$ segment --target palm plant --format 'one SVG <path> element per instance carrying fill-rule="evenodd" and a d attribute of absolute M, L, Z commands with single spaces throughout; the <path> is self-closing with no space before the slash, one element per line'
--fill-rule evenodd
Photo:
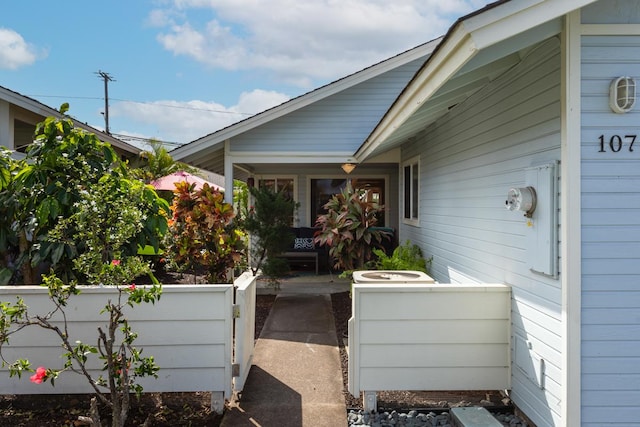
<path fill-rule="evenodd" d="M 137 167 L 133 171 L 136 177 L 147 183 L 159 178 L 166 176 L 179 171 L 195 172 L 196 170 L 188 165 L 181 162 L 175 161 L 168 151 L 164 147 L 161 142 L 152 139 L 149 144 L 152 149 L 140 152 L 138 160 L 135 165 Z"/>

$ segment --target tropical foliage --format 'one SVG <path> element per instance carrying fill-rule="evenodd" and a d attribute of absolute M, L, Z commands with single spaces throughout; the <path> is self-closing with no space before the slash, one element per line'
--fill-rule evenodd
<path fill-rule="evenodd" d="M 334 262 L 334 268 L 349 271 L 363 268 L 366 262 L 372 258 L 372 249 L 381 244 L 384 238 L 389 238 L 389 232 L 375 227 L 377 223 L 377 214 L 382 211 L 383 207 L 376 203 L 368 200 L 366 189 L 354 189 L 349 182 L 344 190 L 330 199 L 324 206 L 328 213 L 317 217 L 316 225 L 320 230 L 315 237 L 315 242 L 320 245 L 325 245 L 329 247 L 329 254 Z"/>
<path fill-rule="evenodd" d="M 136 255 L 139 246 L 148 244 L 157 247 L 167 227 L 168 204 L 157 196 L 151 187 L 129 177 L 128 170 L 109 145 L 98 140 L 96 136 L 75 128 L 69 118 L 58 119 L 50 117 L 37 126 L 35 142 L 28 150 L 26 162 L 13 162 L 3 153 L 1 161 L 9 173 L 2 172 L 0 192 L 1 208 L 6 215 L 0 227 L 4 264 L 2 277 L 8 282 L 21 265 L 25 283 L 35 283 L 35 268 L 47 266 L 51 269 L 42 278 L 43 285 L 47 287 L 52 309 L 45 313 L 32 313 L 20 296 L 14 303 L 0 301 L 0 354 L 3 366 L 8 366 L 11 376 L 33 371 L 31 381 L 37 384 L 49 381 L 53 383 L 63 372 L 73 372 L 85 377 L 101 402 L 111 409 L 113 427 L 124 427 L 128 414 L 131 393 L 141 394 L 142 388 L 136 381 L 138 377 L 155 376 L 158 369 L 152 356 L 145 357 L 134 345 L 137 335 L 130 326 L 125 314 L 126 308 L 157 301 L 161 294 L 161 286 L 136 287 L 132 280 L 142 275 L 151 273 L 149 265 Z M 98 327 L 96 345 L 74 340 L 67 321 L 67 302 L 81 293 L 79 284 L 111 286 L 117 290 L 117 299 L 106 301 L 101 313 L 107 316 L 105 325 Z M 33 368 L 27 359 L 6 360 L 1 352 L 13 335 L 30 326 L 38 326 L 56 335 L 63 351 L 62 366 Z M 103 361 L 103 375 L 91 376 L 87 365 L 92 357 Z M 101 426 L 100 418 L 95 400 L 89 424 Z M 64 104 L 60 112 L 65 113 L 68 107 Z M 61 364 L 57 359 L 51 365 Z"/>
<path fill-rule="evenodd" d="M 376 259 L 370 263 L 372 268 L 379 270 L 408 270 L 421 271 L 428 274 L 433 258 L 425 259 L 420 247 L 407 240 L 404 244 L 396 247 L 391 255 L 387 255 L 383 250 L 376 248 L 372 249 Z"/>
<path fill-rule="evenodd" d="M 175 195 L 172 206 L 173 216 L 169 222 L 170 226 L 167 238 L 167 253 L 174 265 L 180 265 L 187 270 L 193 270 L 199 267 L 206 271 L 206 279 L 211 283 L 231 283 L 232 279 L 229 274 L 233 272 L 236 263 L 241 262 L 244 256 L 245 240 L 244 234 L 233 222 L 235 214 L 232 205 L 225 202 L 223 193 L 205 184 L 199 191 L 194 189 L 195 185 L 184 182 L 176 183 Z"/>
<path fill-rule="evenodd" d="M 4 215 L 0 220 L 0 248 L 4 262 L 0 275 L 1 283 L 36 283 L 40 281 L 39 270 L 52 268 L 58 277 L 67 282 L 75 279 L 84 280 L 73 268 L 73 260 L 90 249 L 72 224 L 68 224 L 63 235 L 58 235 L 56 239 L 50 239 L 50 232 L 62 219 L 71 217 L 77 212 L 84 193 L 92 188 L 102 186 L 107 179 L 112 190 L 118 188 L 118 194 L 126 194 L 129 201 L 142 210 L 141 222 L 143 226 L 123 244 L 122 250 L 125 255 L 136 255 L 138 246 L 152 245 L 157 248 L 160 241 L 159 237 L 166 229 L 166 217 L 169 211 L 169 205 L 153 191 L 129 176 L 129 171 L 110 145 L 99 140 L 95 135 L 76 128 L 69 117 L 60 118 L 48 117 L 36 127 L 34 143 L 28 146 L 26 160 L 22 162 L 9 162 L 9 174 L 3 171 L 2 178 L 3 186 L 0 192 L 0 209 Z M 64 104 L 59 111 L 66 113 L 68 105 Z"/>
<path fill-rule="evenodd" d="M 166 176 L 179 171 L 195 172 L 195 168 L 181 162 L 175 161 L 162 143 L 156 140 L 150 140 L 150 150 L 141 151 L 137 160 L 133 164 L 132 172 L 135 177 L 147 183 L 159 178 Z"/>
<path fill-rule="evenodd" d="M 295 237 L 290 228 L 298 204 L 289 198 L 281 191 L 276 192 L 266 187 L 259 188 L 249 187 L 253 203 L 250 207 L 244 222 L 245 228 L 254 239 L 252 249 L 252 271 L 255 276 L 261 270 L 265 276 L 274 278 L 283 276 L 288 270 L 288 265 L 284 259 L 278 257 L 290 247 Z"/>

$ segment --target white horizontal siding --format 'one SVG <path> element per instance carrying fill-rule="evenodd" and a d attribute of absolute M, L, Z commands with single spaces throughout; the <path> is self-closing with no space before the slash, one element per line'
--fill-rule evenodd
<path fill-rule="evenodd" d="M 585 36 L 582 40 L 582 181 L 582 291 L 582 376 L 583 426 L 615 426 L 637 425 L 640 415 L 638 384 L 640 384 L 640 291 L 638 284 L 640 272 L 640 144 L 632 153 L 625 147 L 616 154 L 606 147 L 606 152 L 600 153 L 600 135 L 604 135 L 607 145 L 610 135 L 640 135 L 640 113 L 635 110 L 627 114 L 614 114 L 609 107 L 609 85 L 614 78 L 624 75 L 640 78 L 640 35 L 634 36 Z M 599 2 L 602 20 L 624 7 L 627 13 L 624 19 L 638 22 L 640 15 L 636 1 L 631 9 L 629 2 L 606 3 L 609 13 L 603 13 L 604 2 Z M 589 12 L 590 19 L 595 20 L 595 16 Z"/>
<path fill-rule="evenodd" d="M 522 213 L 508 212 L 504 206 L 508 188 L 525 186 L 526 168 L 560 160 L 560 68 L 559 41 L 553 38 L 530 50 L 519 64 L 498 78 L 429 127 L 416 141 L 403 147 L 403 160 L 420 154 L 420 227 L 402 226 L 401 237 L 419 244 L 427 257 L 434 256 L 432 274 L 440 283 L 473 280 L 482 283 L 501 282 L 512 286 L 512 335 L 523 337 L 531 344 L 530 359 L 542 358 L 546 365 L 543 390 L 532 377 L 530 366 L 519 367 L 516 363 L 512 370 L 512 398 L 539 426 L 555 424 L 559 421 L 561 388 L 561 291 L 559 281 L 530 272 L 526 243 L 527 225 Z"/>
<path fill-rule="evenodd" d="M 342 152 L 354 153 L 366 138 L 423 62 L 422 58 L 409 63 L 289 114 L 281 118 L 274 120 L 234 138 L 233 145 L 234 152 L 305 152 L 309 151 Z"/>
<path fill-rule="evenodd" d="M 139 380 L 146 392 L 214 391 L 223 392 L 225 396 L 231 396 L 231 351 L 233 285 L 164 285 L 161 299 L 154 304 L 142 304 L 133 308 L 125 307 L 125 314 L 133 331 L 139 334 L 134 346 L 143 350 L 143 356 L 152 356 L 160 368 L 158 379 L 146 378 Z M 100 313 L 107 300 L 118 298 L 114 288 L 83 288 L 80 295 L 71 297 L 65 311 L 67 316 L 70 342 L 80 341 L 94 345 L 97 341 L 97 327 L 106 331 L 108 316 Z M 36 326 L 30 326 L 11 336 L 10 344 L 2 350 L 6 360 L 28 359 L 34 367 L 43 366 L 53 369 L 60 369 L 63 365 L 61 342 L 53 332 Z M 31 384 L 27 375 L 20 378 L 9 378 L 7 368 L 1 368 L 0 394 L 93 393 L 85 378 L 68 371 L 55 380 L 55 386 Z M 51 310 L 53 306 L 47 296 L 47 288 L 6 286 L 0 288 L 0 301 L 14 302 L 16 293 L 20 295 L 28 306 L 30 315 L 43 315 Z M 88 365 L 95 378 L 101 373 L 102 361 L 90 356 Z"/>
<path fill-rule="evenodd" d="M 349 391 L 357 396 L 362 391 L 403 390 L 457 390 L 480 389 L 494 390 L 508 388 L 510 379 L 510 357 L 509 353 L 510 331 L 510 288 L 503 285 L 480 285 L 472 284 L 400 285 L 354 284 L 353 291 L 354 314 L 349 323 Z"/>

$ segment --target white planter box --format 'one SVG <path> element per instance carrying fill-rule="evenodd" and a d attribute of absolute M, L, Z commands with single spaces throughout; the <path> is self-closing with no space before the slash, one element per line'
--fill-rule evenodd
<path fill-rule="evenodd" d="M 161 299 L 154 304 L 144 303 L 132 308 L 126 307 L 125 312 L 132 328 L 139 335 L 134 345 L 139 349 L 143 349 L 143 356 L 153 356 L 160 369 L 158 378 L 144 378 L 139 381 L 145 392 L 180 392 L 201 391 L 222 392 L 225 397 L 231 396 L 233 309 L 233 285 L 164 285 Z M 99 313 L 108 300 L 117 298 L 117 290 L 107 287 L 82 287 L 80 295 L 71 297 L 66 308 L 71 343 L 79 340 L 94 346 L 97 342 L 97 328 L 102 327 L 105 331 L 108 318 L 106 313 Z M 31 361 L 34 368 L 40 366 L 57 369 L 63 366 L 61 342 L 55 333 L 36 326 L 30 326 L 11 336 L 9 345 L 4 347 L 4 356 L 9 362 L 23 357 Z M 0 394 L 42 394 L 93 393 L 84 377 L 70 372 L 63 373 L 55 382 L 55 388 L 48 383 L 38 385 L 30 382 L 28 373 L 20 378 L 9 378 L 8 370 L 4 367 L 0 372 Z M 29 308 L 30 315 L 43 314 L 51 310 L 52 304 L 48 298 L 46 288 L 37 286 L 1 286 L 0 291 L 0 301 L 15 302 L 17 294 L 21 296 Z M 96 377 L 100 372 L 103 363 L 92 355 L 93 360 L 89 365 Z"/>
<path fill-rule="evenodd" d="M 370 392 L 389 390 L 498 390 L 510 388 L 510 287 L 502 285 L 414 284 L 353 284 L 353 316 L 349 322 L 349 392 L 358 397 L 361 391 Z"/>

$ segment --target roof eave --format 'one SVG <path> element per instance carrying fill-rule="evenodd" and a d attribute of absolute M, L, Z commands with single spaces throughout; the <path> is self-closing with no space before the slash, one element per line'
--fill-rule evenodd
<path fill-rule="evenodd" d="M 382 74 L 399 66 L 431 54 L 443 38 L 438 38 L 428 42 L 340 79 L 251 117 L 193 141 L 172 151 L 172 155 L 177 161 L 196 154 L 205 146 L 209 147 L 217 145 L 236 136 L 326 98 Z"/>
<path fill-rule="evenodd" d="M 442 46 L 439 46 L 437 50 L 400 95 L 364 143 L 354 155 L 361 163 L 386 139 L 397 129 L 457 71 L 477 53 L 477 49 L 468 33 L 463 26 L 459 26 L 451 33 Z"/>
<path fill-rule="evenodd" d="M 101 140 L 109 143 L 115 147 L 133 154 L 138 154 L 142 149 L 131 145 L 76 119 L 69 116 L 64 115 L 57 110 L 42 103 L 36 100 L 4 87 L 0 86 L 0 94 L 2 99 L 6 99 L 10 103 L 44 117 L 52 116 L 60 118 L 65 117 L 71 118 L 75 127 L 79 127 L 85 130 L 97 134 Z"/>
<path fill-rule="evenodd" d="M 409 118 L 422 105 L 426 102 L 471 59 L 481 50 L 520 33 L 590 4 L 598 0 L 576 0 L 569 2 L 562 0 L 532 0 L 516 2 L 507 0 L 498 2 L 457 21 L 448 32 L 443 41 L 397 99 L 354 155 L 361 162 L 365 160 Z"/>

